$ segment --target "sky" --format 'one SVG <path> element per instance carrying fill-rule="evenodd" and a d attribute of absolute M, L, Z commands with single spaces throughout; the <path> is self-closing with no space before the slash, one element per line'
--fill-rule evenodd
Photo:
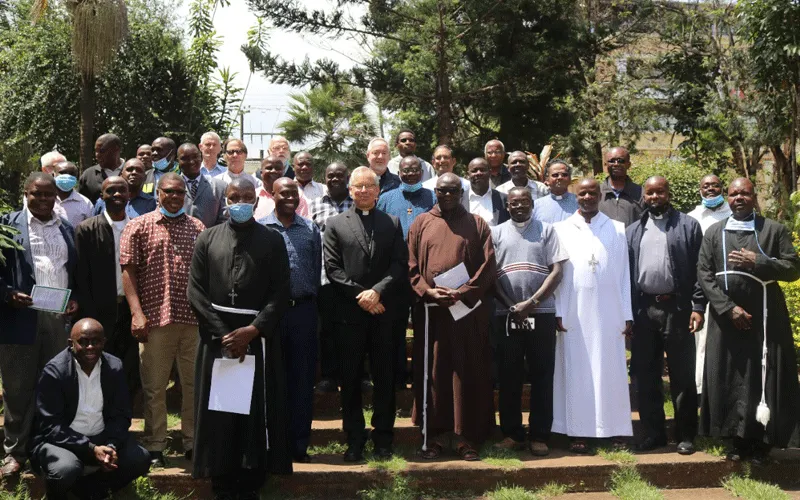
<path fill-rule="evenodd" d="M 259 150 L 267 148 L 269 137 L 248 136 L 247 132 L 277 132 L 279 123 L 288 117 L 289 94 L 303 90 L 285 85 L 270 84 L 262 73 L 253 73 L 242 105 L 246 113 L 244 119 L 245 141 L 251 157 L 257 157 Z M 247 39 L 247 31 L 256 24 L 256 16 L 250 11 L 245 0 L 231 0 L 229 7 L 218 7 L 214 17 L 214 26 L 223 43 L 217 55 L 219 67 L 229 66 L 232 72 L 236 72 L 235 82 L 238 87 L 245 88 L 250 75 L 247 59 L 240 49 Z M 270 50 L 281 55 L 285 59 L 301 63 L 306 56 L 312 60 L 324 57 L 335 61 L 347 69 L 354 63 L 347 57 L 358 57 L 359 47 L 353 41 L 341 39 L 332 44 L 320 37 L 308 37 L 271 28 L 268 43 Z M 330 10 L 334 4 L 325 0 L 297 0 L 308 8 Z M 190 0 L 183 0 L 182 15 L 187 17 Z M 234 136 L 240 136 L 237 128 Z"/>

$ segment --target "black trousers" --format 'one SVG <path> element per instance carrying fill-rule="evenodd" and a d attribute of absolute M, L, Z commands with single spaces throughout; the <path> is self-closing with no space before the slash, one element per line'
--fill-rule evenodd
<path fill-rule="evenodd" d="M 675 438 L 677 442 L 693 440 L 697 433 L 698 422 L 697 418 L 698 400 L 694 377 L 696 352 L 694 336 L 689 330 L 689 318 L 687 314 L 677 312 L 675 299 L 659 303 L 647 296 L 641 296 L 642 307 L 636 317 L 632 342 L 631 374 L 636 378 L 639 412 L 647 437 L 666 440 L 663 385 L 662 378 L 665 351 L 667 356 L 671 398 L 675 414 Z"/>
<path fill-rule="evenodd" d="M 237 498 L 239 494 L 257 492 L 263 484 L 266 478 L 266 470 L 261 468 L 255 469 L 248 469 L 242 468 L 238 470 L 239 471 L 211 477 L 212 489 L 215 498 L 228 498 L 232 499 Z"/>
<path fill-rule="evenodd" d="M 127 300 L 123 300 L 117 304 L 117 314 L 113 332 L 106 332 L 107 338 L 105 346 L 105 351 L 121 359 L 130 394 L 132 399 L 141 389 L 141 380 L 139 370 L 139 354 L 138 341 L 131 335 L 131 312 Z"/>
<path fill-rule="evenodd" d="M 49 443 L 40 444 L 32 452 L 31 459 L 34 471 L 42 475 L 46 481 L 47 499 L 66 499 L 68 492 L 82 499 L 97 499 L 108 498 L 108 493 L 120 490 L 135 479 L 148 473 L 150 465 L 150 455 L 144 448 L 138 445 L 133 437 L 129 436 L 127 440 L 117 451 L 117 469 L 110 472 L 97 471 L 84 476 L 84 466 L 97 465 L 94 460 L 84 462 L 71 451 Z M 94 443 L 106 443 L 102 438 L 92 439 Z"/>
<path fill-rule="evenodd" d="M 392 334 L 395 345 L 395 379 L 397 383 L 405 383 L 407 376 L 406 336 L 409 320 L 410 306 L 403 305 L 397 315 L 397 317 L 392 324 Z"/>
<path fill-rule="evenodd" d="M 525 434 L 522 422 L 521 401 L 526 372 L 525 363 L 527 361 L 531 379 L 529 426 L 530 440 L 544 442 L 550 438 L 553 415 L 553 377 L 555 360 L 556 330 L 555 314 L 551 313 L 534 314 L 535 327 L 534 331 L 522 330 L 510 330 L 506 333 L 507 315 L 495 316 L 493 320 L 495 336 L 497 340 L 500 424 L 503 435 L 520 442 L 525 440 Z"/>
<path fill-rule="evenodd" d="M 376 318 L 370 318 L 366 322 L 358 324 L 335 323 L 335 329 L 340 362 L 343 427 L 348 437 L 348 445 L 362 446 L 367 438 L 362 406 L 361 377 L 365 357 L 368 354 L 373 383 L 373 394 L 372 439 L 376 447 L 391 447 L 395 417 L 395 397 L 394 382 L 395 360 L 395 345 L 391 318 L 381 321 Z"/>
<path fill-rule="evenodd" d="M 333 285 L 327 284 L 320 287 L 317 300 L 320 325 L 319 343 L 320 345 L 320 370 L 322 379 L 339 380 L 339 355 L 336 343 L 334 325 L 335 302 L 334 298 L 336 294 Z"/>

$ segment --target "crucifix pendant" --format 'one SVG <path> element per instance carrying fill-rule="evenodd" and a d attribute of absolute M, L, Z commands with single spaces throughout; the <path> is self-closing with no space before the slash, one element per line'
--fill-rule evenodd
<path fill-rule="evenodd" d="M 407 214 L 410 215 L 412 214 L 412 207 L 408 207 L 407 210 Z"/>
<path fill-rule="evenodd" d="M 231 305 L 235 305 L 235 297 L 239 295 L 234 291 L 236 290 L 232 288 L 231 292 L 228 294 L 231 299 Z"/>
<path fill-rule="evenodd" d="M 599 264 L 600 262 L 596 260 L 594 254 L 592 254 L 591 258 L 588 262 L 589 266 L 592 268 L 592 272 L 596 274 L 596 268 Z"/>

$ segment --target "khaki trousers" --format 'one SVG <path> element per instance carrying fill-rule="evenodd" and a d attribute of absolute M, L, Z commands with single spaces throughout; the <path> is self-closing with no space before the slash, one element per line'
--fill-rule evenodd
<path fill-rule="evenodd" d="M 144 401 L 144 413 L 145 427 L 140 443 L 149 451 L 163 452 L 167 443 L 167 420 L 166 393 L 173 362 L 177 362 L 182 391 L 181 420 L 181 430 L 184 450 L 190 450 L 193 446 L 194 424 L 194 384 L 195 362 L 199 339 L 197 326 L 176 323 L 161 327 L 149 330 L 147 343 L 139 343 L 140 369 Z"/>

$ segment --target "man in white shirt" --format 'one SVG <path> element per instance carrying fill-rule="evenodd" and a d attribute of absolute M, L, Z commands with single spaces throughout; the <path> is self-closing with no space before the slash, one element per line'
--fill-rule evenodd
<path fill-rule="evenodd" d="M 508 169 L 511 175 L 511 179 L 497 187 L 498 191 L 507 195 L 511 188 L 515 187 L 527 187 L 531 193 L 532 198 L 534 201 L 549 194 L 549 189 L 544 183 L 528 178 L 529 161 L 526 154 L 521 151 L 515 151 L 508 155 Z"/>
<path fill-rule="evenodd" d="M 294 155 L 293 164 L 295 175 L 295 179 L 300 189 L 300 193 L 309 203 L 313 200 L 322 197 L 326 192 L 325 185 L 319 183 L 313 180 L 313 157 L 308 151 L 302 151 Z"/>
<path fill-rule="evenodd" d="M 247 156 L 247 148 L 243 141 L 236 139 L 230 139 L 224 143 L 224 154 L 228 167 L 226 171 L 218 177 L 227 185 L 235 178 L 242 178 L 251 182 L 256 189 L 260 186 L 260 182 L 255 176 L 244 171 L 245 163 Z"/>
<path fill-rule="evenodd" d="M 56 207 L 60 208 L 58 215 L 67 219 L 74 229 L 81 222 L 91 217 L 93 212 L 93 204 L 88 198 L 77 192 L 74 188 L 78 181 L 78 167 L 72 162 L 65 161 L 56 164 L 54 167 L 55 181 L 58 189 L 56 201 Z"/>
<path fill-rule="evenodd" d="M 69 347 L 63 350 L 45 366 L 36 393 L 37 416 L 31 455 L 33 470 L 45 477 L 48 499 L 66 499 L 70 493 L 80 498 L 106 498 L 109 491 L 114 492 L 124 487 L 138 477 L 146 475 L 150 465 L 148 452 L 138 444 L 128 431 L 131 421 L 131 407 L 120 359 L 103 352 L 105 337 L 102 326 L 95 319 L 79 320 L 72 328 Z"/>
<path fill-rule="evenodd" d="M 701 199 L 701 204 L 687 214 L 698 221 L 704 234 L 715 223 L 731 216 L 732 212 L 730 207 L 724 196 L 722 182 L 717 175 L 709 174 L 701 179 L 699 188 Z M 695 380 L 698 394 L 702 394 L 703 382 L 703 374 L 705 362 L 706 340 L 707 332 L 705 323 L 694 335 L 696 347 L 696 361 Z M 709 306 L 706 306 L 705 317 L 709 318 Z"/>
<path fill-rule="evenodd" d="M 33 310 L 32 288 L 36 285 L 72 289 L 76 262 L 73 228 L 53 213 L 57 193 L 54 177 L 42 172 L 33 172 L 24 183 L 24 192 L 27 202 L 26 209 L 0 217 L 0 224 L 11 226 L 20 232 L 15 238 L 23 249 L 9 248 L 2 249 L 7 264 L 0 267 L 0 378 L 3 382 L 4 410 L 4 450 L 6 455 L 0 468 L 0 477 L 17 475 L 27 458 L 28 441 L 34 413 L 34 394 L 38 377 L 43 366 L 66 345 L 65 317 L 74 314 L 78 308 L 76 300 L 69 300 L 65 309 L 66 315 Z"/>
<path fill-rule="evenodd" d="M 120 239 L 123 230 L 130 220 L 126 212 L 126 203 L 129 191 L 129 185 L 124 178 L 115 176 L 107 178 L 102 187 L 103 212 L 79 225 L 75 231 L 75 242 L 78 260 L 75 274 L 76 292 L 81 308 L 81 316 L 93 318 L 100 322 L 107 335 L 105 351 L 122 360 L 129 390 L 134 395 L 141 385 L 139 373 L 138 345 L 131 333 L 131 312 L 123 292 L 120 261 Z"/>
<path fill-rule="evenodd" d="M 444 145 L 440 145 L 435 148 L 432 157 L 432 165 L 434 172 L 434 176 L 423 182 L 423 188 L 432 190 L 435 190 L 438 177 L 447 173 L 453 173 L 456 162 L 451 147 Z M 462 188 L 464 192 L 468 192 L 469 188 L 469 182 L 465 179 L 461 178 Z"/>
<path fill-rule="evenodd" d="M 415 155 L 417 143 L 414 132 L 409 129 L 402 129 L 397 133 L 395 146 L 399 154 L 388 162 L 388 169 L 392 174 L 399 175 L 399 171 L 400 161 L 405 157 L 411 155 Z M 422 170 L 422 174 L 421 181 L 423 182 L 432 178 L 435 174 L 433 167 L 423 159 L 418 157 Z"/>
<path fill-rule="evenodd" d="M 475 158 L 468 164 L 468 174 L 470 185 L 469 191 L 465 193 L 462 204 L 469 212 L 482 218 L 492 227 L 511 219 L 506 207 L 506 195 L 490 188 L 490 172 L 489 163 L 483 158 Z"/>
<path fill-rule="evenodd" d="M 215 177 L 224 174 L 228 169 L 218 163 L 218 159 L 221 149 L 221 140 L 218 134 L 212 131 L 202 134 L 199 146 L 203 159 L 203 165 L 201 168 L 201 174 Z"/>

